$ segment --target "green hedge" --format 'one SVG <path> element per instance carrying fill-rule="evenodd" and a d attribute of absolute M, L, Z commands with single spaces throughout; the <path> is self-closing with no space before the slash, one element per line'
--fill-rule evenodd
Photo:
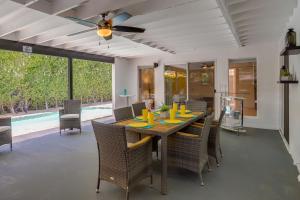
<path fill-rule="evenodd" d="M 67 99 L 67 59 L 65 58 L 33 54 L 29 56 L 19 52 L 16 52 L 0 50 L 0 113 L 26 112 L 29 110 L 36 110 L 47 109 L 60 106 L 62 105 L 63 100 Z M 82 103 L 93 103 L 103 101 L 111 100 L 112 74 L 111 64 L 91 61 L 79 60 L 74 59 L 73 66 L 74 96 L 78 99 L 82 99 Z"/>

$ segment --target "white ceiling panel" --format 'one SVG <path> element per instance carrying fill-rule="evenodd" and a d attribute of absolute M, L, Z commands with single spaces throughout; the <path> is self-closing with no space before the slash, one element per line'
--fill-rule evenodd
<path fill-rule="evenodd" d="M 152 55 L 175 53 L 186 53 L 201 49 L 224 46 L 234 46 L 250 44 L 272 39 L 279 39 L 288 20 L 298 0 L 170 0 L 70 0 L 0 0 L 0 38 L 84 52 L 121 57 L 138 57 Z M 86 19 L 97 16 L 106 11 L 117 13 L 125 11 L 133 16 L 121 25 L 142 27 L 147 30 L 140 34 L 114 32 L 112 40 L 107 41 L 98 37 L 95 31 L 69 36 L 73 34 L 90 28 L 65 18 L 67 16 L 71 16 Z"/>

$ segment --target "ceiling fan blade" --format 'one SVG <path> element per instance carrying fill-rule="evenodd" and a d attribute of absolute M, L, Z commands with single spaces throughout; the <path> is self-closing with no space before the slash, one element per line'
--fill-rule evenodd
<path fill-rule="evenodd" d="M 134 27 L 124 26 L 113 26 L 112 28 L 114 31 L 125 32 L 141 33 L 145 32 L 145 29 L 143 28 Z"/>
<path fill-rule="evenodd" d="M 78 32 L 67 35 L 68 36 L 73 36 L 88 32 L 97 30 L 97 27 L 92 27 L 94 28 L 91 28 L 87 30 L 85 30 Z"/>
<path fill-rule="evenodd" d="M 132 15 L 126 12 L 122 12 L 118 14 L 111 18 L 112 22 L 113 25 L 115 26 L 121 24 L 125 21 L 132 17 Z"/>
<path fill-rule="evenodd" d="M 69 17 L 64 17 L 75 22 L 82 25 L 90 27 L 94 27 L 98 24 L 97 23 L 91 20 L 84 20 L 79 18 L 68 16 Z"/>

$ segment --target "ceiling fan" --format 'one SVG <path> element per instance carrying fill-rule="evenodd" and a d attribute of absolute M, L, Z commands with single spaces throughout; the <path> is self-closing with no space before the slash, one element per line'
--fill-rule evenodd
<path fill-rule="evenodd" d="M 111 19 L 106 19 L 107 17 L 110 13 L 102 13 L 100 19 L 97 17 L 93 19 L 87 20 L 80 19 L 75 17 L 66 17 L 66 18 L 76 22 L 79 24 L 84 25 L 90 27 L 88 30 L 86 30 L 70 34 L 67 36 L 72 36 L 92 31 L 96 31 L 98 35 L 106 40 L 108 40 L 112 39 L 113 31 L 124 32 L 137 33 L 141 33 L 146 32 L 144 28 L 133 27 L 129 26 L 122 26 L 118 25 L 130 18 L 131 16 L 129 13 L 125 12 L 120 13 L 115 16 L 110 18 Z"/>

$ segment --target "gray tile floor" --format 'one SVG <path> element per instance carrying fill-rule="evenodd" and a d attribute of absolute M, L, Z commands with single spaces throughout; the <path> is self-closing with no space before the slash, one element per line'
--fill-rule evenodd
<path fill-rule="evenodd" d="M 149 180 L 142 181 L 131 193 L 131 199 L 152 200 L 152 199 L 191 200 L 197 199 L 214 200 L 300 200 L 300 185 L 297 181 L 297 172 L 290 156 L 286 150 L 279 134 L 275 131 L 249 129 L 247 133 L 237 136 L 228 132 L 222 132 L 222 144 L 224 155 L 222 165 L 218 168 L 214 167 L 212 172 L 204 173 L 205 187 L 201 187 L 197 175 L 184 170 L 169 169 L 168 183 L 169 193 L 163 197 L 160 193 L 160 184 L 159 161 L 154 161 L 155 173 L 153 186 L 149 187 Z M 100 195 L 95 193 L 97 170 L 97 150 L 91 127 L 88 123 L 84 128 L 82 135 L 76 133 L 59 135 L 56 130 L 52 130 L 46 134 L 34 134 L 41 136 L 33 139 L 16 138 L 18 142 L 14 144 L 14 151 L 9 153 L 7 145 L 0 147 L 0 200 L 89 200 L 104 199 L 111 200 L 124 199 L 124 193 L 119 187 L 103 182 Z"/>

